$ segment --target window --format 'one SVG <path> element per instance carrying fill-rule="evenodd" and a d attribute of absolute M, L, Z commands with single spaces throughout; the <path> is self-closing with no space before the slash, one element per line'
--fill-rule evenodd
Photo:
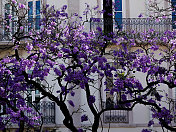
<path fill-rule="evenodd" d="M 113 84 L 115 80 L 115 78 L 113 77 L 106 77 L 106 90 L 107 88 L 106 95 L 106 108 L 110 108 L 114 107 L 112 108 L 119 107 L 124 107 L 118 103 L 120 100 L 123 94 L 125 94 L 125 92 L 123 90 L 118 92 L 116 91 L 112 92 L 113 86 L 115 84 Z M 119 75 L 123 74 L 124 73 L 119 73 Z"/>
<path fill-rule="evenodd" d="M 38 90 L 34 90 L 28 89 L 27 94 L 27 104 L 29 107 L 33 107 L 33 104 L 37 109 L 38 111 L 40 108 L 40 92 Z"/>
<path fill-rule="evenodd" d="M 40 113 L 42 115 L 43 123 L 46 124 L 51 123 L 55 123 L 55 103 L 50 101 L 41 101 L 41 96 L 40 91 L 36 89 L 32 86 L 30 86 L 32 87 L 28 89 L 26 95 L 27 95 L 26 99 L 27 101 L 27 105 L 30 107 L 34 107 L 35 105 L 36 110 L 37 108 L 36 115 L 38 115 Z M 29 70 L 26 72 L 30 75 L 32 75 L 33 70 Z M 27 113 L 28 118 L 29 117 L 30 117 L 34 116 L 30 113 Z M 39 83 L 40 83 L 40 80 L 39 79 L 35 80 Z M 41 123 L 41 120 L 39 120 L 35 122 Z"/>
<path fill-rule="evenodd" d="M 115 13 L 115 19 L 116 27 L 114 28 L 122 29 L 122 0 L 115 0 L 115 10 L 114 15 Z"/>
<path fill-rule="evenodd" d="M 118 103 L 121 97 L 124 93 L 123 91 L 118 92 L 114 92 L 110 91 L 114 88 L 113 87 L 114 84 L 113 83 L 115 79 L 113 74 L 113 77 L 106 77 L 106 89 L 107 89 L 106 93 L 106 97 L 105 108 L 111 108 L 122 107 L 124 106 L 119 106 L 119 104 Z M 129 121 L 128 111 L 122 110 L 112 110 L 104 112 L 103 118 L 105 123 L 128 123 Z M 116 66 L 115 64 L 114 67 L 118 68 L 117 64 Z M 114 63 L 110 63 L 111 67 L 113 64 Z M 120 69 L 119 71 L 121 71 Z"/>
<path fill-rule="evenodd" d="M 28 18 L 29 28 L 28 26 L 29 30 L 32 29 L 39 30 L 40 28 L 40 4 L 41 4 L 39 0 L 35 1 L 37 0 L 32 0 L 34 1 L 29 1 L 28 4 Z"/>
<path fill-rule="evenodd" d="M 35 89 L 32 87 L 31 88 L 27 90 L 27 95 L 26 93 L 27 97 L 27 101 L 28 105 L 32 107 L 32 104 L 36 105 L 37 108 L 40 103 L 40 94 L 39 90 Z M 32 70 L 28 70 L 28 74 L 31 75 L 32 74 Z"/>

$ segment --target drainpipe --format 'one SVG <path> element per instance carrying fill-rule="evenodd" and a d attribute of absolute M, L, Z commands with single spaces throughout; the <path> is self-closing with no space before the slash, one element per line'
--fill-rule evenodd
<path fill-rule="evenodd" d="M 112 32 L 113 32 L 113 21 L 112 6 L 112 0 L 103 0 L 103 7 L 104 13 L 103 13 L 104 27 L 104 33 L 107 35 Z"/>

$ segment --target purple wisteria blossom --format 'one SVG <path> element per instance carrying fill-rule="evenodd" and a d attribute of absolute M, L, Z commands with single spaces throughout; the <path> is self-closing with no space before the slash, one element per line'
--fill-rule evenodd
<path fill-rule="evenodd" d="M 95 96 L 89 96 L 88 102 L 89 101 L 88 103 L 91 105 L 95 102 Z"/>
<path fill-rule="evenodd" d="M 8 33 L 13 23 L 5 21 L 4 25 L 7 36 L 12 34 L 12 44 L 2 48 L 9 48 L 7 53 L 3 53 L 0 59 L 0 106 L 3 110 L 0 114 L 0 130 L 4 131 L 8 124 L 15 123 L 20 131 L 24 131 L 23 128 L 42 128 L 40 122 L 44 115 L 41 111 L 43 107 L 39 108 L 42 102 L 46 104 L 45 100 L 52 101 L 63 115 L 63 123 L 71 132 L 84 131 L 85 127 L 75 125 L 74 115 L 78 114 L 77 118 L 79 118 L 80 123 L 90 120 L 92 124 L 90 128 L 93 132 L 97 132 L 101 117 L 105 112 L 123 110 L 131 111 L 137 105 L 143 105 L 151 108 L 152 114 L 152 119 L 148 122 L 148 127 L 154 125 L 154 119 L 159 121 L 162 127 L 171 131 L 176 131 L 172 124 L 174 120 L 173 111 L 166 106 L 172 106 L 171 104 L 174 100 L 167 93 L 168 89 L 174 89 L 176 86 L 176 40 L 175 42 L 176 31 L 168 31 L 164 32 L 162 37 L 153 29 L 147 30 L 143 32 L 131 31 L 121 31 L 114 33 L 106 33 L 104 28 L 98 26 L 93 30 L 88 32 L 85 30 L 83 18 L 80 18 L 79 14 L 68 15 L 66 10 L 68 6 L 64 5 L 59 11 L 53 7 L 48 5 L 42 7 L 41 14 L 41 18 L 39 24 L 40 30 L 35 30 L 34 22 L 30 23 L 29 16 L 25 15 L 28 11 L 27 6 L 14 0 L 10 0 L 11 4 L 21 11 L 17 13 L 18 17 L 14 33 Z M 91 22 L 96 23 L 100 23 L 101 19 L 92 17 Z M 33 94 L 38 92 L 40 96 L 33 102 Z M 90 9 L 90 5 L 86 4 L 87 9 L 84 13 L 88 16 Z M 147 129 L 143 129 L 142 132 L 151 132 Z M 93 10 L 99 9 L 97 5 Z M 12 16 L 7 17 L 13 21 Z M 90 111 L 91 116 L 85 112 Z M 23 16 L 22 11 L 26 11 Z M 110 104 L 106 101 L 109 100 Z"/>
<path fill-rule="evenodd" d="M 68 102 L 72 107 L 76 107 L 75 106 L 72 100 L 68 100 Z"/>
<path fill-rule="evenodd" d="M 87 115 L 83 115 L 82 117 L 81 115 L 81 122 L 87 121 L 88 119 Z"/>

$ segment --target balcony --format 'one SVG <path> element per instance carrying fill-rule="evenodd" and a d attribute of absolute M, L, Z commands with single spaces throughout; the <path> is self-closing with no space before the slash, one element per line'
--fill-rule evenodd
<path fill-rule="evenodd" d="M 36 116 L 41 115 L 41 118 L 35 122 L 37 123 L 45 125 L 51 125 L 55 124 L 55 116 L 56 118 L 55 111 L 55 102 L 47 101 L 43 101 L 36 104 L 32 104 L 34 105 L 28 103 L 28 107 L 35 107 L 36 111 L 36 115 L 35 113 Z M 0 103 L 0 117 L 7 117 L 6 113 L 7 105 L 1 105 Z M 34 117 L 34 115 L 30 113 L 26 113 L 24 114 L 28 117 Z"/>
<path fill-rule="evenodd" d="M 104 29 L 104 24 L 110 27 L 112 24 L 113 21 L 113 32 L 115 33 L 119 31 L 130 32 L 128 31 L 142 32 L 147 31 L 151 29 L 155 30 L 160 35 L 161 35 L 166 31 L 175 29 L 176 26 L 173 23 L 172 19 L 170 18 L 153 19 L 147 18 L 129 18 L 115 19 L 111 20 L 107 19 L 104 20 L 103 18 L 91 18 L 90 21 L 90 29 L 91 31 L 95 31 L 97 27 L 102 27 L 100 28 Z"/>
<path fill-rule="evenodd" d="M 40 102 L 36 104 L 34 104 L 35 107 L 41 115 L 42 117 L 39 122 L 39 123 L 43 123 L 44 125 L 49 124 L 55 124 L 55 103 L 50 101 L 43 101 L 41 102 Z M 34 116 L 28 113 L 27 115 L 28 117 L 32 116 Z M 28 106 L 32 107 L 31 105 Z"/>
<path fill-rule="evenodd" d="M 6 22 L 2 20 L 0 22 L 0 41 L 10 41 L 12 40 L 12 36 L 17 32 L 17 28 L 19 25 L 18 26 L 18 21 L 19 20 L 15 19 L 10 20 L 12 21 L 6 20 Z M 40 30 L 40 18 L 31 18 L 27 19 L 24 19 L 20 21 L 23 26 L 24 27 L 20 29 L 18 33 L 20 33 L 20 35 L 28 35 L 29 31 L 33 30 L 32 29 L 36 31 Z"/>
<path fill-rule="evenodd" d="M 125 110 L 112 110 L 108 111 L 105 111 L 103 114 L 103 119 L 104 123 L 129 123 L 129 111 Z M 103 108 L 111 108 L 112 106 L 112 108 L 116 105 L 114 104 L 110 104 L 107 102 L 103 102 Z"/>

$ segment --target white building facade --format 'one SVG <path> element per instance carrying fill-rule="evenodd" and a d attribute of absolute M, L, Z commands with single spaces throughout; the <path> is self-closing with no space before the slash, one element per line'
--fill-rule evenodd
<path fill-rule="evenodd" d="M 154 20 L 151 20 L 151 23 L 149 24 L 146 18 L 149 16 L 153 15 L 151 11 L 149 11 L 149 0 L 115 0 L 114 3 L 118 1 L 119 7 L 118 9 L 113 11 L 114 20 L 119 19 L 117 20 L 122 26 L 122 30 L 127 30 L 136 29 L 140 31 L 142 26 L 142 30 L 146 30 L 153 26 L 158 30 L 163 29 L 162 31 L 173 28 L 171 15 L 168 19 L 169 24 L 161 23 L 162 28 L 158 27 Z M 102 119 L 103 131 L 100 125 L 99 131 L 108 132 L 141 132 L 141 129 L 148 128 L 148 121 L 152 118 L 149 106 L 137 105 L 132 111 L 120 111 L 116 110 L 102 114 Z M 31 25 L 35 26 L 36 30 L 39 30 L 39 22 L 36 21 L 41 18 L 40 11 L 43 5 L 49 4 L 50 6 L 54 5 L 56 9 L 60 8 L 64 5 L 68 5 L 67 11 L 69 16 L 76 12 L 86 20 L 85 16 L 83 14 L 88 4 L 92 9 L 98 5 L 98 10 L 103 10 L 103 0 L 18 0 L 24 3 L 26 2 L 29 9 L 28 15 L 28 19 L 32 19 L 35 18 L 36 20 L 34 23 L 31 20 Z M 54 103 L 44 98 L 39 106 L 41 107 L 41 112 L 43 113 L 44 119 L 43 130 L 47 129 L 51 131 L 62 132 L 70 132 L 63 124 L 63 116 L 58 106 Z M 93 121 L 93 116 L 88 108 L 85 104 L 86 97 L 84 91 L 77 89 L 74 97 L 69 97 L 69 99 L 73 99 L 77 103 L 74 108 L 69 105 L 70 112 L 77 111 L 79 106 L 84 105 L 83 107 L 86 111 L 86 114 L 89 115 L 90 120 L 85 122 L 81 122 L 81 117 L 82 113 L 77 113 L 73 115 L 73 118 L 76 126 L 80 127 L 82 126 L 87 127 L 91 126 L 91 121 Z M 88 14 L 88 20 L 85 24 L 85 30 L 89 31 L 94 29 L 98 26 L 103 27 L 103 22 L 98 23 L 93 21 L 90 21 L 92 17 L 95 18 L 99 18 L 103 20 L 103 14 Z M 107 99 L 107 93 L 103 90 L 107 87 L 100 85 L 101 81 L 94 86 L 100 89 L 102 93 L 96 92 L 96 106 L 100 109 L 99 97 L 101 93 L 105 103 Z M 7 0 L 0 0 L 0 19 L 6 17 L 5 10 L 12 10 L 12 7 L 8 7 L 6 4 Z M 4 46 L 10 42 L 5 38 L 6 34 L 3 29 L 0 29 L 1 36 L 0 37 L 0 45 Z M 30 100 L 34 101 L 42 95 L 37 91 L 30 91 L 31 95 Z M 155 132 L 162 132 L 162 129 L 158 123 L 150 128 Z M 160 6 L 165 8 L 171 6 L 163 0 L 160 4 Z M 136 77 L 145 84 L 145 78 L 141 78 L 142 75 L 135 73 Z M 175 90 L 168 90 L 169 96 L 175 98 Z M 114 31 L 118 30 L 116 27 L 118 23 L 114 22 L 113 27 Z M 52 81 L 52 77 L 48 77 L 48 80 Z M 140 14 L 144 17 L 139 18 Z M 164 12 L 165 15 L 169 12 Z M 15 30 L 12 24 L 11 27 Z M 5 55 L 7 53 L 1 52 Z"/>

